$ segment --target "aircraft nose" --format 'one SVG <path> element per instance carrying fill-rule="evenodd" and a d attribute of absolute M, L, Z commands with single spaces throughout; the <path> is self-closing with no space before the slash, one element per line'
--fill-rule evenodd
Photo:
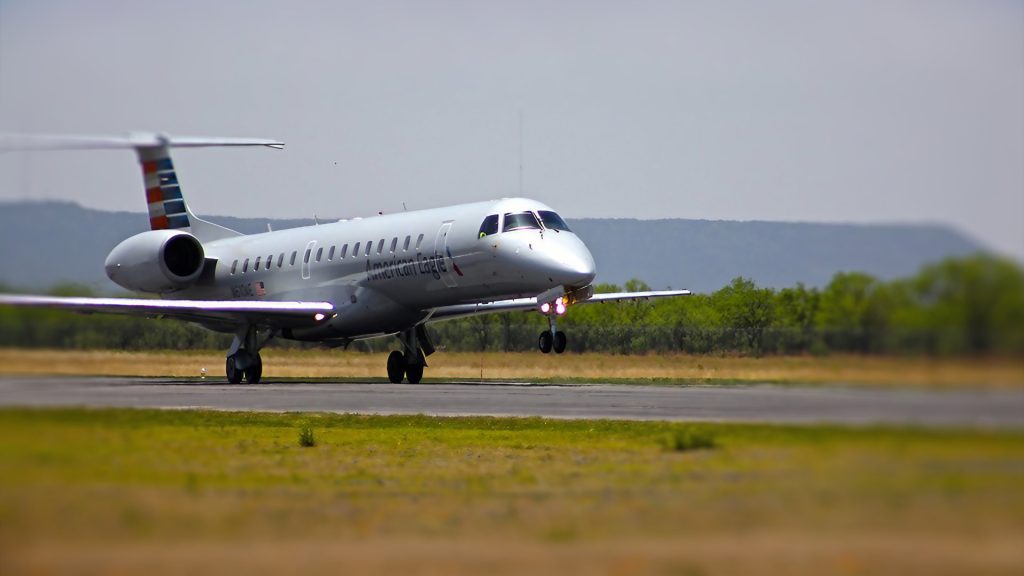
<path fill-rule="evenodd" d="M 554 273 L 558 276 L 557 280 L 560 284 L 578 287 L 589 285 L 596 276 L 596 267 L 592 255 L 585 245 L 574 237 L 571 242 L 566 242 L 551 254 L 554 266 Z"/>

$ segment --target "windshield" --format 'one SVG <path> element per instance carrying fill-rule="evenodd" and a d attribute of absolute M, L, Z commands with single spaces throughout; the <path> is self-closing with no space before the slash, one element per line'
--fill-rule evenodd
<path fill-rule="evenodd" d="M 486 236 L 496 234 L 498 231 L 498 222 L 499 218 L 497 214 L 492 214 L 485 218 L 480 227 L 478 237 L 483 238 Z"/>
<path fill-rule="evenodd" d="M 545 228 L 553 230 L 571 232 L 568 226 L 562 218 L 556 213 L 552 211 L 538 211 L 539 217 Z"/>
<path fill-rule="evenodd" d="M 509 213 L 504 215 L 504 226 L 503 231 L 507 232 L 515 230 L 528 229 L 540 229 L 541 226 L 532 212 L 524 212 L 522 213 Z"/>

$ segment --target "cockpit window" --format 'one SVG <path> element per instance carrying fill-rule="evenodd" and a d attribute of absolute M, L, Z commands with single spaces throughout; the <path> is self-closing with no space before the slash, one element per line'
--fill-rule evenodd
<path fill-rule="evenodd" d="M 478 237 L 483 238 L 486 236 L 496 234 L 498 231 L 499 216 L 497 214 L 493 214 L 486 217 L 483 221 L 480 227 Z"/>
<path fill-rule="evenodd" d="M 571 231 L 565 221 L 556 213 L 552 211 L 538 211 L 538 215 L 545 228 L 555 230 L 570 232 Z"/>
<path fill-rule="evenodd" d="M 515 230 L 528 229 L 540 229 L 541 226 L 532 212 L 523 212 L 521 213 L 509 213 L 504 215 L 504 224 L 503 231 L 507 232 Z"/>

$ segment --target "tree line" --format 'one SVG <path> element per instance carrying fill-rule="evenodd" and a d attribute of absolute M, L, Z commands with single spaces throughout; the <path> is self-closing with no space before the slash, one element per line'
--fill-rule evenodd
<path fill-rule="evenodd" d="M 738 278 L 715 292 L 679 298 L 572 306 L 565 316 L 558 318 L 558 327 L 567 333 L 569 352 L 599 351 L 628 354 L 656 352 L 767 354 L 822 354 L 833 352 L 936 355 L 1024 355 L 1024 271 L 1012 261 L 988 255 L 970 257 L 951 259 L 923 267 L 915 276 L 886 281 L 859 272 L 838 272 L 823 289 L 799 285 L 779 290 L 757 286 L 751 279 Z M 0 346 L 100 349 L 227 349 L 231 338 L 183 322 L 0 307 Z M 545 316 L 534 312 L 511 312 L 441 322 L 429 325 L 438 347 L 455 351 L 535 351 L 538 334 L 548 326 Z M 597 292 L 634 291 L 651 289 L 638 279 L 621 286 L 602 284 L 595 287 Z M 352 349 L 376 351 L 392 348 L 393 338 L 354 342 Z M 52 289 L 51 294 L 91 296 L 87 289 L 69 284 Z M 276 340 L 271 345 L 301 347 L 310 345 Z"/>

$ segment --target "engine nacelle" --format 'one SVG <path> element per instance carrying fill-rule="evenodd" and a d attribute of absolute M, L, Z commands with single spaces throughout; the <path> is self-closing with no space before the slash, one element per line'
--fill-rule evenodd
<path fill-rule="evenodd" d="M 200 277 L 205 261 L 205 252 L 199 240 L 191 234 L 178 230 L 152 230 L 135 235 L 118 244 L 109 254 L 105 262 L 105 270 L 108 277 L 122 287 L 135 291 L 163 293 L 188 287 Z"/>

